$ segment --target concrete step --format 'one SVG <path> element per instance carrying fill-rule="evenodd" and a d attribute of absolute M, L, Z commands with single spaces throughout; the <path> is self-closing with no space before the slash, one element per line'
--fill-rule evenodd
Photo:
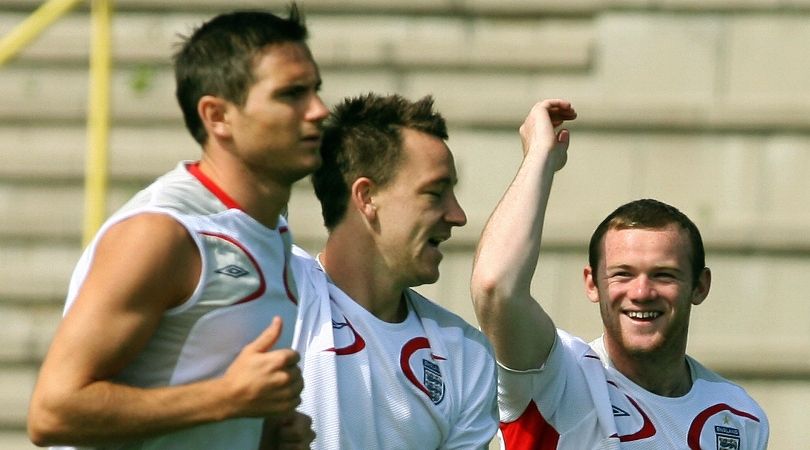
<path fill-rule="evenodd" d="M 640 197 L 658 198 L 678 206 L 700 225 L 708 245 L 732 251 L 810 252 L 810 235 L 802 231 L 810 228 L 810 209 L 806 208 L 806 193 L 810 191 L 810 181 L 803 168 L 810 167 L 810 141 L 789 133 L 764 136 L 724 133 L 646 133 L 579 131 L 574 123 L 567 167 L 557 175 L 544 238 L 546 243 L 577 245 L 587 240 L 598 222 L 618 204 Z M 82 126 L 0 126 L 0 153 L 5 157 L 0 169 L 0 207 L 15 214 L 0 215 L 0 235 L 22 238 L 40 235 L 53 239 L 78 239 L 83 212 L 83 159 L 85 132 Z M 454 234 L 469 246 L 476 242 L 486 221 L 512 177 L 521 159 L 520 142 L 516 131 L 485 130 L 451 127 L 449 145 L 454 152 L 459 175 L 458 196 L 468 215 L 468 224 Z M 176 165 L 178 160 L 199 158 L 199 150 L 182 127 L 115 127 L 111 134 L 109 213 L 118 208 L 130 195 Z M 290 209 L 297 237 L 309 239 L 323 235 L 319 206 L 306 179 L 295 186 Z M 583 191 L 584 180 L 601 195 L 595 196 Z"/>
<path fill-rule="evenodd" d="M 562 67 L 570 69 L 584 68 L 589 64 L 593 42 L 593 26 L 589 20 L 575 19 L 546 19 L 521 21 L 492 18 L 434 16 L 364 15 L 343 15 L 313 14 L 306 19 L 311 35 L 309 43 L 320 65 L 325 68 L 336 66 L 462 67 L 483 70 L 521 70 Z M 171 13 L 165 14 L 122 12 L 115 16 L 112 29 L 112 51 L 116 64 L 138 64 L 168 66 L 179 35 L 187 35 L 195 27 L 212 16 L 206 13 Z M 75 12 L 57 21 L 18 56 L 21 62 L 86 64 L 89 52 L 90 22 L 87 12 Z M 10 30 L 27 17 L 22 13 L 0 13 L 0 30 Z M 526 42 L 544 42 L 543 46 L 529 46 Z"/>
<path fill-rule="evenodd" d="M 36 379 L 37 367 L 23 367 L 0 364 L 0 403 L 4 406 L 0 411 L 0 429 L 10 430 L 16 430 L 24 429 L 30 396 Z M 17 436 L 13 436 L 13 440 L 17 440 Z M 0 433 L 1 440 L 4 433 Z"/>
<path fill-rule="evenodd" d="M 780 11 L 810 10 L 810 0 L 792 0 L 778 3 L 758 0 L 547 0 L 540 2 L 532 0 L 396 0 L 381 1 L 377 0 L 307 0 L 300 3 L 305 12 L 336 12 L 359 11 L 379 13 L 422 14 L 484 14 L 506 16 L 518 16 L 547 14 L 572 15 L 584 15 L 617 9 L 626 10 L 646 10 L 683 12 Z M 237 6 L 230 0 L 115 0 L 115 6 L 117 10 L 184 11 L 222 11 L 237 8 L 268 8 L 282 12 L 288 2 L 277 0 L 273 1 L 259 0 L 240 0 Z M 0 0 L 1 7 L 26 11 L 31 10 L 43 2 L 26 0 Z"/>
<path fill-rule="evenodd" d="M 636 0 L 550 0 L 542 2 L 533 2 L 525 0 L 503 0 L 499 2 L 476 0 L 457 1 L 443 0 L 438 1 L 428 0 L 389 0 L 382 2 L 375 0 L 307 0 L 298 4 L 306 11 L 336 11 L 340 12 L 351 11 L 363 11 L 379 13 L 389 13 L 393 12 L 407 14 L 487 13 L 494 14 L 539 13 L 590 13 L 610 6 L 626 4 L 644 5 Z M 115 8 L 121 10 L 179 11 L 224 11 L 236 8 L 268 8 L 280 12 L 285 10 L 287 2 L 276 0 L 272 1 L 260 0 L 240 0 L 237 5 L 228 0 L 115 0 Z M 32 2 L 28 0 L 0 0 L 1 7 L 25 10 L 32 10 L 42 2 Z"/>
<path fill-rule="evenodd" d="M 30 442 L 25 432 L 24 428 L 15 428 L 17 429 L 0 430 L 0 448 L 7 450 L 34 450 L 38 448 Z"/>

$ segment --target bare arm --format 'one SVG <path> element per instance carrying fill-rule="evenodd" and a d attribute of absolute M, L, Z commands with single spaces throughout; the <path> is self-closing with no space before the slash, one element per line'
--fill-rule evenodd
<path fill-rule="evenodd" d="M 281 322 L 278 318 L 266 331 L 244 349 L 221 378 L 181 386 L 146 389 L 118 384 L 108 381 L 139 353 L 155 330 L 164 312 L 181 303 L 191 295 L 199 278 L 201 263 L 197 248 L 184 228 L 170 217 L 157 214 L 141 214 L 111 227 L 98 244 L 92 266 L 73 305 L 58 329 L 44 362 L 31 401 L 28 420 L 29 436 L 38 445 L 68 444 L 90 445 L 163 433 L 198 424 L 239 416 L 270 416 L 291 413 L 298 402 L 302 386 L 297 353 L 287 349 L 267 352 L 280 336 Z"/>
<path fill-rule="evenodd" d="M 547 358 L 555 338 L 555 327 L 550 317 L 530 294 L 530 284 L 538 262 L 544 217 L 554 175 L 566 163 L 569 134 L 567 130 L 554 131 L 564 120 L 573 120 L 577 115 L 566 100 L 544 100 L 533 107 L 520 129 L 523 145 L 524 159 L 513 180 L 485 226 L 476 254 L 472 278 L 472 295 L 476 315 L 483 331 L 491 340 L 498 360 L 507 367 L 522 370 L 540 367 Z"/>

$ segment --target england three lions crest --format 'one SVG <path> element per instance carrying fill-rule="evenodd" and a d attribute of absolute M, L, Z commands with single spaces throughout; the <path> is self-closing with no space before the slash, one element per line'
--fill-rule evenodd
<path fill-rule="evenodd" d="M 687 441 L 689 449 L 738 450 L 751 447 L 752 443 L 745 441 L 752 438 L 752 433 L 759 429 L 760 418 L 753 414 L 733 407 L 724 403 L 719 403 L 710 406 L 699 412 L 695 417 L 689 429 Z"/>
<path fill-rule="evenodd" d="M 422 359 L 423 364 L 424 374 L 423 379 L 424 385 L 432 402 L 436 404 L 440 403 L 444 397 L 445 388 L 439 366 L 431 361 L 424 359 Z"/>
<path fill-rule="evenodd" d="M 714 426 L 717 445 L 717 450 L 740 450 L 740 433 L 738 429 L 729 427 L 719 426 Z"/>
<path fill-rule="evenodd" d="M 428 341 L 426 337 L 419 337 L 410 340 L 403 346 L 400 357 L 401 368 L 407 379 L 417 388 L 428 396 L 432 402 L 437 405 L 442 402 L 445 392 L 445 387 L 439 362 L 447 359 L 432 352 Z"/>

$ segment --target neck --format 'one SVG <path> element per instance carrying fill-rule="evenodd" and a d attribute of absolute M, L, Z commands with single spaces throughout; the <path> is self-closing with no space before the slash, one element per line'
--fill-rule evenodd
<path fill-rule="evenodd" d="M 328 239 L 325 248 L 319 256 L 320 261 L 332 281 L 342 290 L 357 303 L 381 320 L 392 323 L 402 322 L 407 317 L 407 307 L 405 301 L 404 288 L 394 283 L 390 277 L 386 275 L 384 268 L 374 258 L 370 257 L 368 249 L 373 248 L 372 242 L 358 242 L 357 234 L 342 236 L 348 230 L 333 230 Z"/>
<path fill-rule="evenodd" d="M 625 352 L 612 350 L 606 338 L 605 341 L 605 348 L 609 356 L 611 364 L 626 377 L 649 392 L 666 397 L 681 397 L 690 391 L 693 382 L 690 369 L 684 353 L 680 353 L 672 357 L 662 356 L 658 354 L 629 354 Z"/>
<path fill-rule="evenodd" d="M 260 223 L 270 228 L 275 228 L 280 214 L 289 200 L 291 189 L 291 185 L 279 182 L 256 174 L 242 166 L 212 161 L 211 157 L 205 152 L 198 168 L 214 183 L 236 202 L 242 210 Z"/>

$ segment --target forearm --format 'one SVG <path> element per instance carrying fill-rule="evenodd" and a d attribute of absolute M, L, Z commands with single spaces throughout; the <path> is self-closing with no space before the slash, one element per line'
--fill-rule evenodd
<path fill-rule="evenodd" d="M 549 167 L 548 160 L 541 155 L 530 153 L 525 158 L 513 181 L 510 185 L 485 226 L 477 249 L 473 270 L 472 286 L 474 291 L 482 301 L 509 301 L 519 295 L 527 295 L 538 260 L 545 212 L 554 174 L 553 168 Z"/>
<path fill-rule="evenodd" d="M 555 172 L 564 166 L 567 159 L 569 132 L 564 129 L 558 132 L 553 128 L 577 117 L 569 102 L 562 100 L 546 100 L 535 104 L 520 129 L 524 152 L 524 159 L 515 177 L 485 227 L 478 247 L 473 270 L 471 289 L 475 311 L 481 327 L 492 343 L 499 361 L 514 369 L 538 368 L 545 360 L 554 342 L 555 333 L 553 321 L 530 294 L 531 281 L 537 266 L 546 209 Z"/>
<path fill-rule="evenodd" d="M 531 295 L 530 286 L 538 262 L 544 218 L 554 172 L 543 152 L 527 154 L 516 176 L 486 225 L 480 241 L 473 269 L 472 284 L 472 295 L 476 314 L 483 331 L 489 336 L 499 361 L 512 368 L 519 369 L 535 368 L 542 364 L 554 340 L 554 324 L 548 315 Z"/>
<path fill-rule="evenodd" d="M 196 425 L 225 419 L 232 415 L 234 410 L 230 407 L 220 381 L 211 380 L 182 386 L 148 389 L 144 389 L 103 381 L 94 382 L 70 393 L 54 391 L 47 393 L 35 393 L 31 403 L 28 426 L 31 440 L 38 445 L 68 444 L 73 445 L 96 445 L 104 443 L 141 438 L 161 434 Z"/>

